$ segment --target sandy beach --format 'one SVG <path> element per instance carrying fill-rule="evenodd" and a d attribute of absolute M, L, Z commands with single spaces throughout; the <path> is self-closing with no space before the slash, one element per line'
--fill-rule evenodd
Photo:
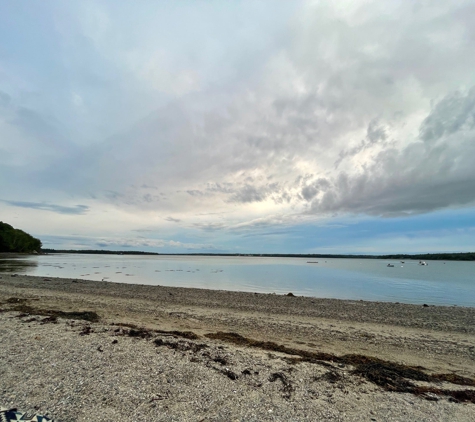
<path fill-rule="evenodd" d="M 303 297 L 112 283 L 67 279 L 0 274 L 0 380 L 0 405 L 48 415 L 60 421 L 118 420 L 125 416 L 137 421 L 293 421 L 316 420 L 345 421 L 472 421 L 475 414 L 475 308 L 427 306 Z"/>

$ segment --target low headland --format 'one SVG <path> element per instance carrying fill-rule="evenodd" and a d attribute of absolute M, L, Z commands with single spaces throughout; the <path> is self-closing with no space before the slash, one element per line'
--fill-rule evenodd
<path fill-rule="evenodd" d="M 264 294 L 91 281 L 75 279 L 37 277 L 0 273 L 0 328 L 2 343 L 0 350 L 0 405 L 48 415 L 63 421 L 110 420 L 128 417 L 138 421 L 279 421 L 283 420 L 374 421 L 416 420 L 421 421 L 471 421 L 475 412 L 475 308 L 434 306 L 297 297 L 290 292 L 286 295 Z"/>

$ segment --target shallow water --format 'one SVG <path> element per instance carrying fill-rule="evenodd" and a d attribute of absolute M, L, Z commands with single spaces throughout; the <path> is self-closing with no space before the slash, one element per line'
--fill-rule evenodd
<path fill-rule="evenodd" d="M 0 257 L 0 272 L 12 272 L 30 275 L 100 280 L 135 284 L 160 285 L 283 294 L 290 292 L 300 295 L 328 298 L 386 301 L 419 304 L 457 305 L 475 307 L 475 262 L 449 261 L 427 261 L 429 266 L 420 266 L 417 261 L 397 261 L 366 259 L 319 259 L 297 258 L 173 256 L 88 255 L 78 254 L 52 254 L 38 256 Z M 389 262 L 395 267 L 386 267 Z"/>

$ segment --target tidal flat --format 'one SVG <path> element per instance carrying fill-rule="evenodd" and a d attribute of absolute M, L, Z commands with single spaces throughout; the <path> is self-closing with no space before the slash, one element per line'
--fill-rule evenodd
<path fill-rule="evenodd" d="M 63 421 L 110 420 L 127 416 L 139 421 L 309 420 L 358 421 L 379 420 L 470 421 L 475 413 L 475 308 L 414 305 L 395 303 L 321 299 L 290 294 L 280 295 L 130 284 L 6 274 L 0 274 L 0 331 L 2 343 L 0 350 L 0 405 L 51 416 Z"/>

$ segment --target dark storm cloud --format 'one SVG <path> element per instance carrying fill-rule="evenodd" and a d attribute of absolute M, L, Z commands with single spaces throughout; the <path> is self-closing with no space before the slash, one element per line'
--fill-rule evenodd
<path fill-rule="evenodd" d="M 262 186 L 254 186 L 247 184 L 240 188 L 235 191 L 229 199 L 230 202 L 246 203 L 257 202 L 261 202 L 268 198 L 275 191 L 279 190 L 279 186 L 276 182 L 275 183 Z"/>
<path fill-rule="evenodd" d="M 401 150 L 391 148 L 383 151 L 376 155 L 373 162 L 359 174 L 351 176 L 343 172 L 325 186 L 323 195 L 312 202 L 311 212 L 348 212 L 387 216 L 398 216 L 429 212 L 448 207 L 469 205 L 475 203 L 475 167 L 472 162 L 475 155 L 475 88 L 464 94 L 459 92 L 449 94 L 437 104 L 432 111 L 421 124 L 419 141 L 410 144 Z"/>
<path fill-rule="evenodd" d="M 323 178 L 320 178 L 304 186 L 301 191 L 301 194 L 304 199 L 308 201 L 312 200 L 313 198 L 321 192 L 324 191 L 330 187 L 330 183 L 327 179 Z"/>

